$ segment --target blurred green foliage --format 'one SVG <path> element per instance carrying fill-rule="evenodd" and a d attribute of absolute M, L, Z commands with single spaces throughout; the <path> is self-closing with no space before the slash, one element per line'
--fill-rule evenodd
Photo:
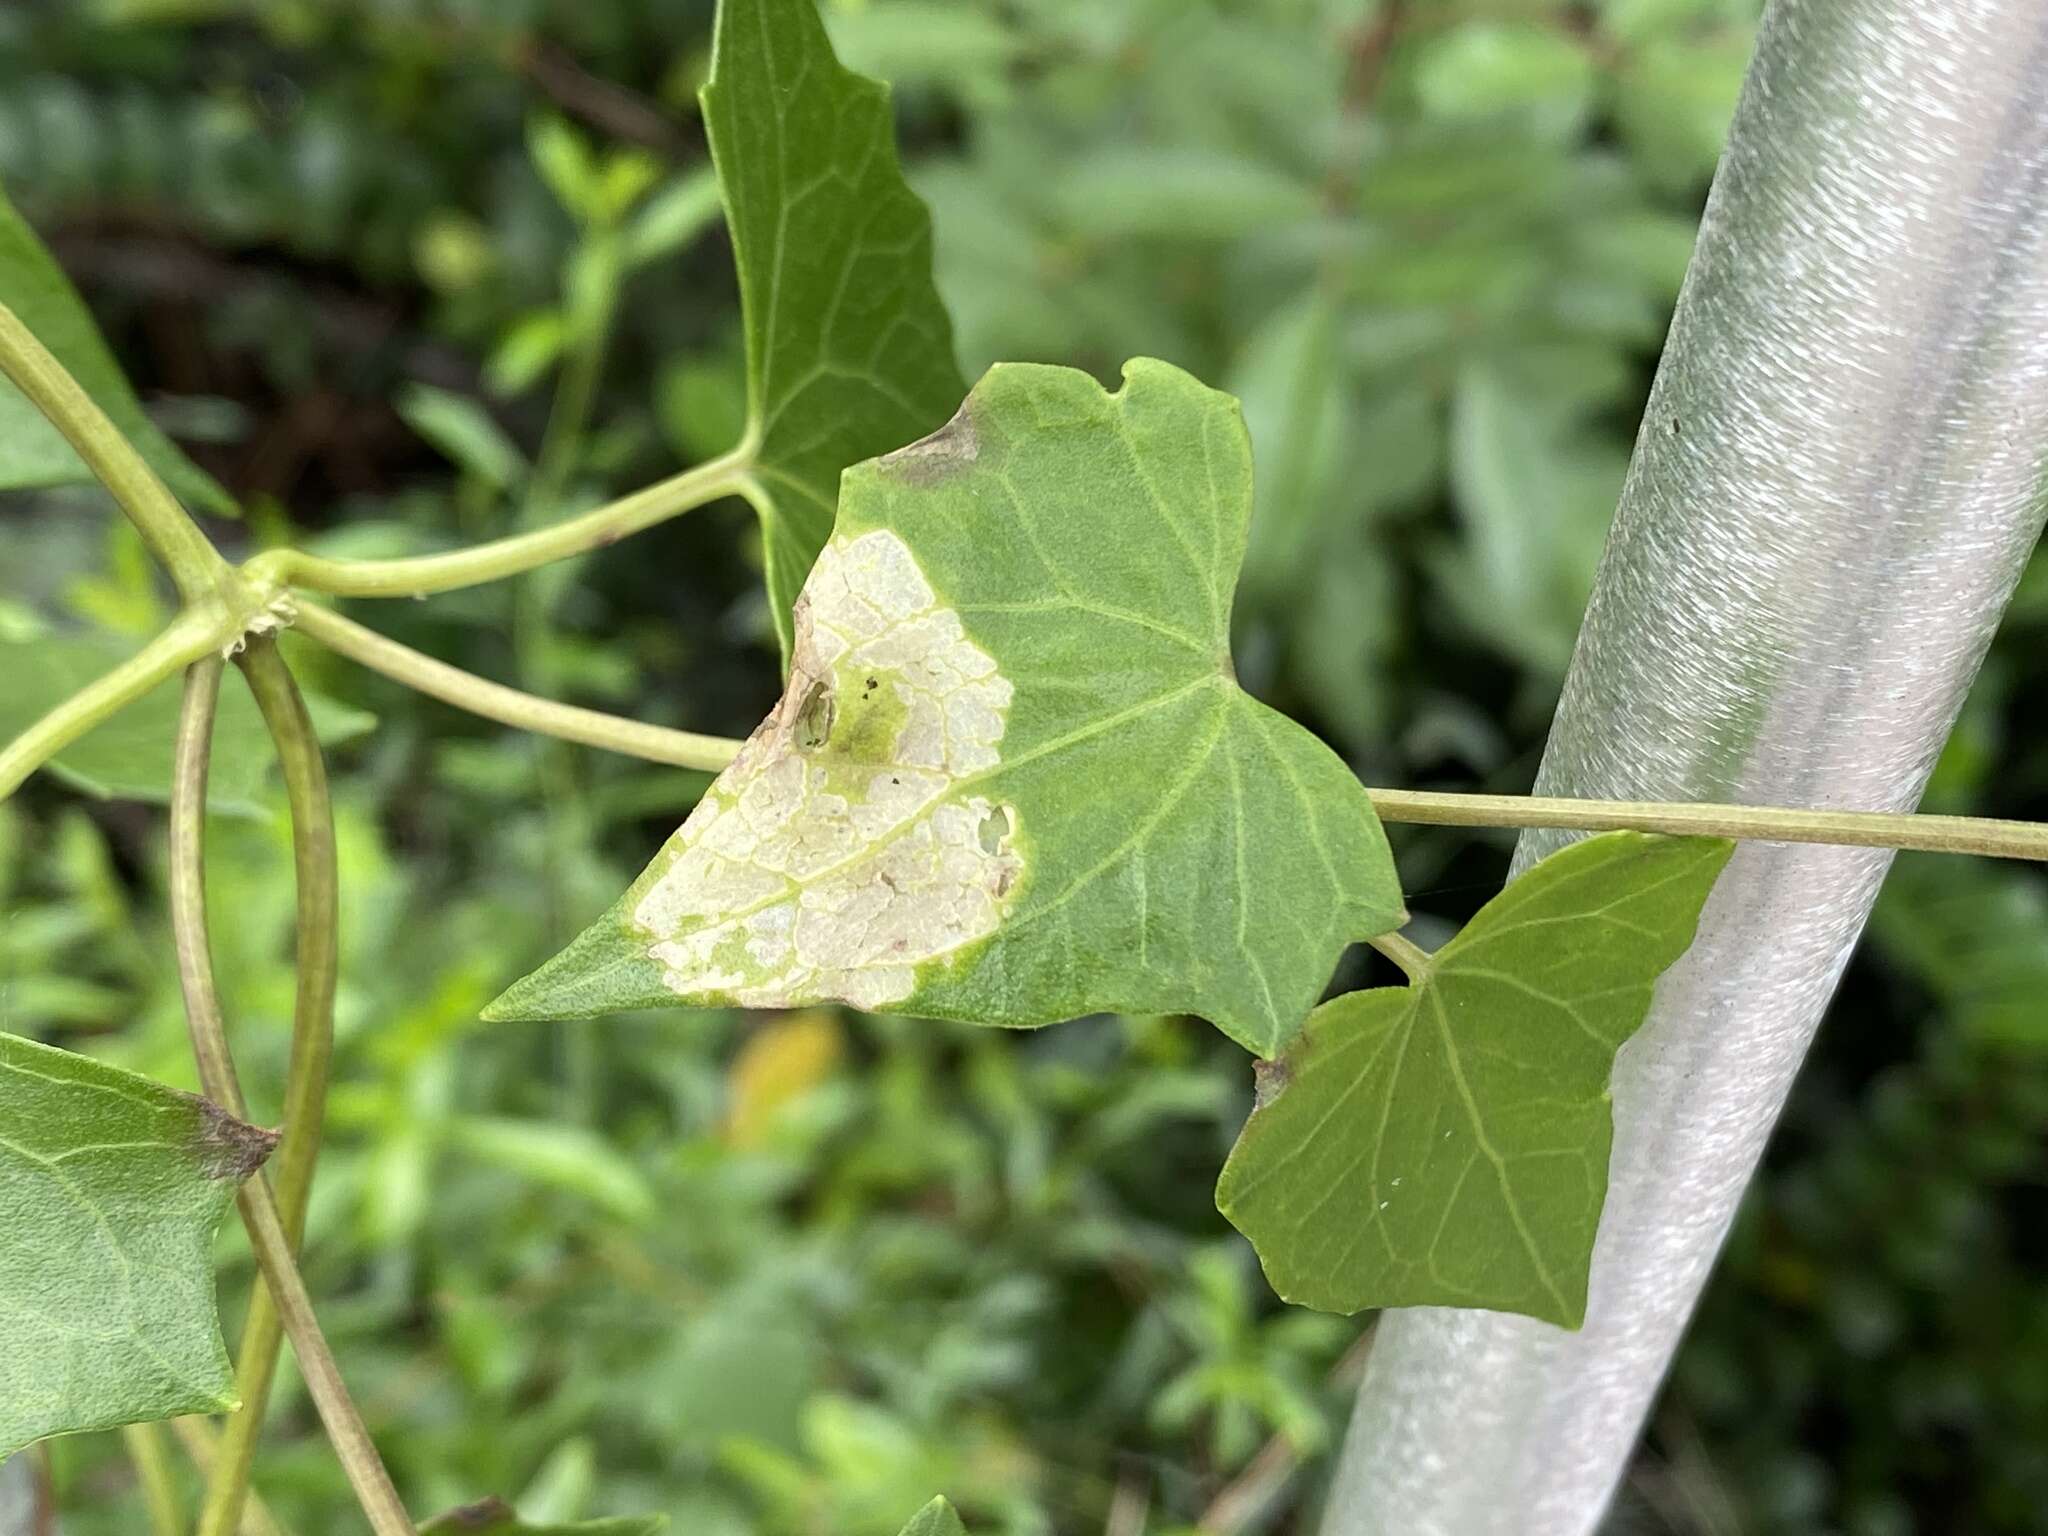
<path fill-rule="evenodd" d="M 1093 1020 L 1023 1037 L 856 1017 L 651 1016 L 555 1028 L 480 1027 L 477 1009 L 598 911 L 692 803 L 702 779 L 512 737 L 297 647 L 303 675 L 379 729 L 336 746 L 346 943 L 332 1130 L 311 1221 L 308 1275 L 365 1409 L 416 1509 L 505 1494 L 534 1522 L 652 1508 L 695 1536 L 887 1536 L 941 1488 L 980 1532 L 1309 1531 L 1365 1327 L 1277 1306 L 1209 1198 L 1251 1088 L 1242 1053 L 1180 1020 Z M 827 15 L 847 61 L 890 78 L 970 376 L 999 356 L 1080 363 L 1108 377 L 1127 354 L 1161 355 L 1245 397 L 1262 495 L 1237 640 L 1246 686 L 1319 728 L 1373 783 L 1527 787 L 1749 43 L 1755 0 L 834 0 Z M 215 530 L 231 550 L 292 538 L 359 556 L 429 550 L 552 518 L 728 446 L 743 408 L 736 304 L 693 103 L 709 47 L 710 0 L 32 0 L 0 9 L 0 180 L 81 287 L 151 412 L 248 510 Z M 2039 1532 L 2048 1494 L 2048 1036 L 2040 1006 L 2048 899 L 2031 871 L 1902 859 L 1611 1522 L 1615 1532 Z M 738 508 L 700 513 L 563 570 L 370 615 L 398 638 L 495 678 L 664 723 L 743 734 L 780 690 L 750 518 Z M 82 799 L 46 775 L 0 813 L 0 1023 L 190 1083 L 163 908 L 161 819 L 146 805 Z M 135 643 L 162 599 L 132 538 L 95 491 L 10 498 L 0 516 L 0 642 L 55 628 Z M 257 1112 L 274 1105 L 289 1014 L 289 844 L 277 795 L 252 778 L 212 829 L 218 958 Z M 2036 570 L 1936 781 L 1941 809 L 2048 815 L 2048 742 L 2037 723 L 2048 579 Z M 348 1497 L 289 1375 L 259 1464 L 258 1487 L 296 1531 L 329 1530 Z M 1398 842 L 1412 904 L 1446 933 L 1498 886 L 1506 840 L 1427 830 Z M 89 1436 L 49 1448 L 73 1536 L 133 1532 L 140 1509 L 116 1440 Z M 231 1303 L 251 1265 L 228 1250 Z"/>

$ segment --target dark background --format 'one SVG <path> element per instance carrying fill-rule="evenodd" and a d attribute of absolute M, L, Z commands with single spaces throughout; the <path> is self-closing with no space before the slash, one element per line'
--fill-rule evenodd
<path fill-rule="evenodd" d="M 1210 1202 L 1211 1183 L 1250 1099 L 1248 1061 L 1211 1031 L 1183 1019 L 1091 1020 L 1023 1037 L 852 1016 L 652 1016 L 550 1028 L 478 1025 L 478 1008 L 603 908 L 687 809 L 703 779 L 503 734 L 310 651 L 293 652 L 314 688 L 380 717 L 337 751 L 346 923 L 337 1084 L 307 1268 L 351 1380 L 415 1509 L 502 1492 L 551 1517 L 661 1508 L 687 1536 L 886 1536 L 940 1488 L 985 1532 L 1309 1531 L 1367 1323 L 1282 1309 Z M 845 58 L 895 82 L 911 176 L 935 207 L 940 277 L 970 376 L 998 357 L 1071 361 L 1110 378 L 1128 354 L 1164 356 L 1245 398 L 1262 484 L 1237 646 L 1246 685 L 1321 730 L 1370 783 L 1523 790 L 1531 779 L 1751 35 L 1752 0 L 875 0 L 827 7 Z M 385 555 L 489 536 L 631 488 L 729 445 L 740 414 L 736 298 L 695 112 L 711 9 L 697 0 L 19 0 L 0 9 L 0 179 L 78 282 L 153 411 L 248 509 L 212 531 L 237 553 L 286 539 Z M 2030 870 L 1907 855 L 1829 1019 L 1611 1521 L 1617 1533 L 2048 1532 L 2048 906 Z M 559 573 L 361 614 L 395 636 L 496 679 L 654 721 L 743 735 L 780 691 L 748 513 L 699 512 Z M 161 815 L 42 778 L 0 812 L 0 1023 L 189 1083 L 161 894 Z M 166 618 L 162 586 L 103 497 L 79 491 L 0 502 L 0 639 L 76 629 L 141 640 Z M 216 818 L 211 871 L 223 974 L 260 1113 L 280 1074 L 290 991 L 287 838 L 273 791 Z M 1940 769 L 1930 808 L 2048 816 L 2041 673 L 2048 573 L 2036 565 Z M 280 1393 L 257 1485 L 297 1532 L 345 1526 L 348 1498 L 296 1385 Z M 1397 829 L 1410 902 L 1441 938 L 1498 887 L 1507 837 Z M 142 1519 L 116 1438 L 51 1445 L 69 1532 L 129 1533 Z M 232 1318 L 250 1266 L 226 1248 Z M 1339 985 L 1388 979 L 1354 956 Z"/>

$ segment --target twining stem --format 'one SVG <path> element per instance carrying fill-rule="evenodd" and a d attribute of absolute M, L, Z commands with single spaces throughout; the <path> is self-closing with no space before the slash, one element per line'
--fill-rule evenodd
<path fill-rule="evenodd" d="M 1382 821 L 1433 825 L 1640 831 L 1778 842 L 1886 848 L 2048 861 L 2048 824 L 1946 815 L 1820 810 L 1707 803 L 1643 802 L 1373 789 L 1366 791 Z M 299 628 L 341 653 L 434 697 L 508 725 L 647 760 L 713 771 L 724 768 L 744 744 L 736 740 L 673 730 L 533 697 L 478 678 L 401 646 L 331 612 L 308 605 L 298 616 Z"/>
<path fill-rule="evenodd" d="M 221 647 L 223 626 L 209 611 L 187 610 L 131 657 L 51 710 L 0 750 L 0 800 L 5 800 L 36 770 L 101 723 L 199 659 Z"/>
<path fill-rule="evenodd" d="M 205 904 L 203 841 L 209 754 L 223 662 L 210 656 L 188 671 L 175 748 L 171 811 L 171 911 L 181 984 L 201 1082 L 209 1098 L 238 1116 L 247 1114 L 227 1040 L 212 971 Z M 240 1186 L 238 1201 L 263 1280 L 279 1311 L 315 1408 L 376 1536 L 416 1536 L 328 1348 L 295 1263 L 291 1243 L 265 1174 L 260 1172 Z"/>
<path fill-rule="evenodd" d="M 197 661 L 186 674 L 175 746 L 169 825 L 168 896 L 176 962 L 199 1077 L 208 1097 L 238 1118 L 247 1118 L 247 1108 L 229 1050 L 210 954 L 206 900 L 204 839 L 207 786 L 213 730 L 224 663 L 217 655 Z"/>
<path fill-rule="evenodd" d="M 349 1393 L 317 1321 L 314 1309 L 294 1261 L 291 1246 L 265 1174 L 260 1172 L 242 1185 L 237 1199 L 258 1265 L 279 1309 L 301 1373 L 333 1447 L 376 1536 L 416 1536 L 416 1532 Z"/>
<path fill-rule="evenodd" d="M 338 882 L 333 815 L 323 757 L 300 692 L 270 637 L 254 640 L 239 661 L 280 756 L 293 836 L 296 884 L 296 1001 L 282 1116 L 283 1136 L 269 1166 L 281 1219 L 295 1253 L 302 1239 L 305 1215 L 324 1125 L 338 967 Z M 237 1360 L 236 1388 L 242 1405 L 229 1419 L 209 1476 L 197 1536 L 233 1536 L 238 1531 L 282 1339 L 281 1320 L 265 1285 L 252 1289 Z"/>
<path fill-rule="evenodd" d="M 618 500 L 548 527 L 440 555 L 379 561 L 346 561 L 323 558 L 290 549 L 273 550 L 249 561 L 244 569 L 261 584 L 299 587 L 344 597 L 421 597 L 489 582 L 606 546 L 684 512 L 729 495 L 744 494 L 751 488 L 752 444 L 745 443 L 731 453 L 661 481 Z"/>
<path fill-rule="evenodd" d="M 97 405 L 10 308 L 0 304 L 0 369 L 70 442 L 88 468 L 107 487 L 189 604 L 207 594 L 230 569 L 165 485 Z"/>
<path fill-rule="evenodd" d="M 173 1432 L 187 1456 L 202 1478 L 209 1477 L 219 1449 L 218 1438 L 208 1421 L 198 1416 L 185 1416 L 169 1421 Z M 286 1536 L 285 1530 L 253 1487 L 248 1491 L 238 1536 Z"/>
<path fill-rule="evenodd" d="M 159 1424 L 152 1422 L 126 1425 L 121 1432 L 125 1447 L 135 1471 L 153 1536 L 183 1536 L 184 1526 L 177 1486 Z"/>
<path fill-rule="evenodd" d="M 303 632 L 341 654 L 443 702 L 509 726 L 659 763 L 715 771 L 729 764 L 741 742 L 650 725 L 596 711 L 546 700 L 475 676 L 374 633 L 332 611 L 309 604 L 300 609 L 297 622 Z"/>
<path fill-rule="evenodd" d="M 1438 825 L 1568 829 L 1585 831 L 1624 830 L 1794 843 L 1808 843 L 1966 854 L 2028 860 L 2048 860 L 2048 824 L 1958 816 L 1850 811 L 1828 811 L 1738 805 L 1611 801 L 1522 796 L 1437 793 L 1374 789 L 1369 792 L 1381 820 Z"/>

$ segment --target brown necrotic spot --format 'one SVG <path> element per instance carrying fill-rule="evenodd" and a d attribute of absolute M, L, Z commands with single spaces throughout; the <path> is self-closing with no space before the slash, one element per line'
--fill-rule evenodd
<path fill-rule="evenodd" d="M 1254 1060 L 1255 1088 L 1254 1111 L 1265 1108 L 1290 1084 L 1293 1070 L 1284 1060 Z"/>
<path fill-rule="evenodd" d="M 198 1101 L 199 1121 L 195 1142 L 203 1174 L 210 1179 L 225 1180 L 238 1184 L 255 1172 L 269 1157 L 280 1139 L 279 1133 L 251 1126 L 229 1115 L 204 1099 Z"/>
<path fill-rule="evenodd" d="M 970 402 L 964 404 L 946 424 L 926 437 L 881 457 L 875 462 L 899 479 L 915 485 L 928 485 L 942 481 L 975 463 L 979 454 L 978 430 L 972 414 Z"/>

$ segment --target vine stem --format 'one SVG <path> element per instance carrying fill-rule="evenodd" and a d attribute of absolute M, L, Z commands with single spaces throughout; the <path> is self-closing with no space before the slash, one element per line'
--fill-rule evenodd
<path fill-rule="evenodd" d="M 158 560 L 167 568 L 186 603 L 196 603 L 233 572 L 161 480 L 80 385 L 7 305 L 0 304 L 0 369 L 53 424 L 115 498 Z"/>
<path fill-rule="evenodd" d="M 1419 983 L 1427 977 L 1432 965 L 1431 955 L 1398 933 L 1391 933 L 1378 936 L 1368 941 L 1371 947 L 1397 965 L 1411 983 Z"/>
<path fill-rule="evenodd" d="M 1564 829 L 1586 831 L 1622 830 L 1791 843 L 1806 843 L 1964 854 L 2037 861 L 2048 860 L 2048 824 L 1958 816 L 1858 811 L 1829 811 L 1724 804 L 1610 801 L 1526 796 L 1465 794 L 1370 789 L 1376 811 L 1384 821 L 1439 825 Z"/>
<path fill-rule="evenodd" d="M 1829 811 L 1707 803 L 1606 801 L 1547 797 L 1371 789 L 1366 792 L 1383 822 L 1516 829 L 1622 830 L 1778 842 L 1885 848 L 2048 861 L 2048 824 L 1960 816 L 1858 811 Z M 664 764 L 716 771 L 727 765 L 744 744 L 738 740 L 683 732 L 542 699 L 484 680 L 406 648 L 327 610 L 308 606 L 299 610 L 298 627 L 340 653 L 434 697 L 510 726 Z"/>
<path fill-rule="evenodd" d="M 293 1252 L 299 1247 L 324 1125 L 338 968 L 338 881 L 333 814 L 324 760 L 300 691 L 271 638 L 254 640 L 238 660 L 278 751 L 283 771 L 294 848 L 296 1000 L 282 1114 L 283 1137 L 269 1164 L 282 1224 Z M 252 1289 L 237 1359 L 236 1386 L 242 1405 L 229 1419 L 208 1476 L 197 1536 L 232 1536 L 240 1529 L 255 1456 L 282 1341 L 282 1323 L 267 1285 Z"/>
<path fill-rule="evenodd" d="M 596 711 L 550 701 L 481 678 L 392 641 L 329 610 L 308 604 L 299 610 L 297 622 L 301 631 L 346 657 L 446 703 L 512 727 L 673 766 L 716 771 L 729 764 L 742 744 L 738 741 L 655 726 Z"/>
<path fill-rule="evenodd" d="M 207 1420 L 198 1416 L 185 1416 L 170 1421 L 172 1431 L 202 1479 L 209 1477 L 218 1451 L 218 1438 Z M 253 1487 L 248 1494 L 237 1536 L 287 1536 L 286 1531 Z"/>
<path fill-rule="evenodd" d="M 216 656 L 197 662 L 187 673 L 176 741 L 171 806 L 171 911 L 180 979 L 201 1082 L 209 1098 L 239 1117 L 247 1111 L 228 1045 L 211 964 L 204 890 L 204 825 L 211 740 L 224 662 Z M 260 1171 L 242 1184 L 237 1198 L 261 1274 L 280 1315 L 313 1403 L 376 1536 L 417 1536 L 349 1394 L 314 1313 L 266 1173 Z"/>
<path fill-rule="evenodd" d="M 300 1274 L 266 1175 L 260 1171 L 241 1186 L 237 1199 L 255 1256 L 278 1307 L 311 1398 L 375 1536 L 418 1536 L 349 1393 L 322 1331 Z"/>
<path fill-rule="evenodd" d="M 0 802 L 9 797 L 32 773 L 111 716 L 227 642 L 224 624 L 207 612 L 188 609 L 134 655 L 48 712 L 0 750 Z"/>
<path fill-rule="evenodd" d="M 313 556 L 294 549 L 274 550 L 250 559 L 242 569 L 260 586 L 297 587 L 344 597 L 422 597 L 494 581 L 612 544 L 689 510 L 730 495 L 749 495 L 756 490 L 750 473 L 756 448 L 749 440 L 727 454 L 580 515 L 543 528 L 439 555 L 379 561 L 344 561 Z"/>
<path fill-rule="evenodd" d="M 125 1425 L 121 1432 L 124 1445 L 134 1468 L 153 1536 L 183 1536 L 184 1525 L 176 1482 L 159 1425 L 155 1421 Z"/>

